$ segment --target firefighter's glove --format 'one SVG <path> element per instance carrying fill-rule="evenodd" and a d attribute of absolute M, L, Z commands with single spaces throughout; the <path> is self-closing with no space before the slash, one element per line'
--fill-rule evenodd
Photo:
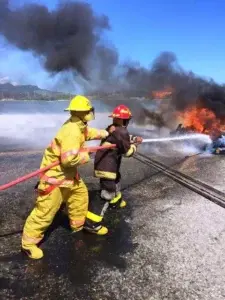
<path fill-rule="evenodd" d="M 102 138 L 104 139 L 105 138 L 109 136 L 109 132 L 107 130 L 103 130 Z"/>
<path fill-rule="evenodd" d="M 79 153 L 80 159 L 79 164 L 85 164 L 89 162 L 90 161 L 90 157 L 88 152 L 81 152 Z"/>
<path fill-rule="evenodd" d="M 110 135 L 111 134 L 116 130 L 116 127 L 113 125 L 112 125 L 108 127 L 108 131 Z"/>

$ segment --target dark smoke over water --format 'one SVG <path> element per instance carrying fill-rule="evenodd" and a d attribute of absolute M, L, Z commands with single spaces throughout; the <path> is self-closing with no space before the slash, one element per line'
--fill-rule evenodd
<path fill-rule="evenodd" d="M 117 53 L 112 49 L 101 43 L 101 34 L 110 29 L 108 18 L 105 16 L 96 16 L 89 4 L 78 2 L 69 2 L 59 5 L 57 9 L 50 12 L 46 6 L 38 4 L 29 4 L 15 10 L 9 9 L 9 0 L 0 0 L 0 32 L 6 38 L 8 42 L 16 46 L 20 49 L 30 51 L 44 59 L 44 66 L 47 71 L 55 73 L 70 70 L 81 75 L 86 78 L 89 78 L 88 70 L 91 63 L 95 60 L 101 60 L 102 70 L 104 76 L 108 75 L 107 69 L 110 69 L 110 65 L 117 63 Z"/>
<path fill-rule="evenodd" d="M 25 51 L 30 51 L 39 57 L 45 68 L 49 73 L 58 74 L 68 71 L 73 72 L 75 80 L 84 85 L 87 92 L 93 91 L 106 92 L 123 92 L 123 96 L 150 96 L 152 91 L 163 89 L 168 86 L 172 87 L 174 91 L 170 109 L 183 110 L 191 104 L 196 104 L 212 109 L 218 117 L 225 118 L 225 87 L 219 85 L 212 81 L 198 77 L 191 72 L 187 72 L 180 67 L 174 54 L 170 52 L 163 52 L 153 62 L 149 69 L 142 67 L 137 63 L 130 63 L 118 64 L 119 56 L 115 48 L 104 40 L 104 33 L 111 29 L 107 16 L 97 16 L 89 4 L 82 2 L 67 2 L 60 5 L 54 10 L 50 11 L 46 6 L 38 4 L 28 4 L 17 9 L 10 9 L 10 0 L 0 0 L 0 34 L 10 43 Z M 78 78 L 84 78 L 83 82 Z"/>

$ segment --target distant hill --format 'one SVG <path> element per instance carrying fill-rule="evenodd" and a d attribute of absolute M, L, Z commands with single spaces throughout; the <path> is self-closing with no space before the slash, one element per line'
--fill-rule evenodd
<path fill-rule="evenodd" d="M 20 93 L 33 92 L 42 90 L 38 87 L 33 85 L 14 85 L 10 83 L 2 83 L 4 84 L 0 84 L 0 92 L 5 92 Z"/>
<path fill-rule="evenodd" d="M 10 83 L 4 83 L 0 84 L 0 100 L 6 99 L 25 100 L 46 100 L 69 99 L 70 95 L 68 94 L 41 89 L 37 86 L 33 85 L 14 85 Z"/>
<path fill-rule="evenodd" d="M 71 99 L 71 94 L 46 90 L 34 85 L 23 85 L 13 84 L 9 82 L 0 83 L 0 100 L 6 99 L 23 100 L 52 100 Z M 106 102 L 116 101 L 116 100 L 120 101 L 124 101 L 130 99 L 135 99 L 141 101 L 147 98 L 141 90 L 139 93 L 117 92 L 110 93 L 102 92 L 96 92 L 90 93 L 86 96 L 90 97 L 90 99 L 102 99 Z"/>

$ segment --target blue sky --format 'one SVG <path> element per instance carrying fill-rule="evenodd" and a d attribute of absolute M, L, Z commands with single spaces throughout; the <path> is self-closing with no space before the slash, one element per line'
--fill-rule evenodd
<path fill-rule="evenodd" d="M 116 46 L 122 60 L 129 59 L 139 61 L 142 65 L 147 66 L 162 51 L 172 51 L 177 55 L 178 61 L 185 69 L 190 70 L 202 76 L 211 77 L 220 83 L 225 82 L 225 0 L 188 0 L 184 1 L 172 0 L 159 0 L 155 1 L 151 0 L 89 0 L 88 2 L 92 4 L 94 11 L 99 14 L 103 14 L 108 15 L 112 29 L 108 34 L 108 39 Z M 41 69 L 38 59 L 27 53 L 23 53 L 5 44 L 1 44 L 0 53 L 0 75 L 8 75 L 12 77 L 16 80 L 27 82 L 37 83 L 41 85 L 49 84 L 52 79 Z M 58 1 L 56 0 L 39 0 L 39 3 L 44 3 L 53 9 Z M 21 4 L 25 2 L 36 2 L 25 0 L 16 0 L 17 4 Z M 35 72 L 29 74 L 31 68 L 35 68 Z"/>

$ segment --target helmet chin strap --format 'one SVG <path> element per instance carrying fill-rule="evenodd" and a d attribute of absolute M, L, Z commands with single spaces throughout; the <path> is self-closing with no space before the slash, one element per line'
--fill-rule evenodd
<path fill-rule="evenodd" d="M 80 117 L 78 117 L 82 122 L 84 125 L 87 125 L 88 122 L 84 120 Z"/>

